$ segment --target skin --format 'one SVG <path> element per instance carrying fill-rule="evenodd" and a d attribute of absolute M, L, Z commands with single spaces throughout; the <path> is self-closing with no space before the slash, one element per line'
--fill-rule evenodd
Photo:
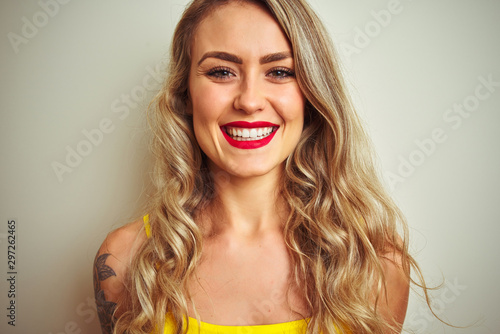
<path fill-rule="evenodd" d="M 277 177 L 281 169 L 281 164 L 296 146 L 302 131 L 305 99 L 293 74 L 294 65 L 291 47 L 279 26 L 265 10 L 255 5 L 243 4 L 232 4 L 220 8 L 202 22 L 196 31 L 192 45 L 192 60 L 189 81 L 189 88 L 192 106 L 194 129 L 198 143 L 213 164 L 214 169 L 227 171 L 232 179 L 248 180 L 252 182 L 267 174 Z M 266 146 L 256 149 L 241 149 L 231 146 L 223 136 L 220 126 L 233 121 L 267 121 L 280 126 L 271 142 Z"/>
<path fill-rule="evenodd" d="M 230 4 L 220 8 L 202 22 L 195 33 L 192 45 L 192 60 L 189 83 L 195 135 L 200 146 L 209 159 L 212 171 L 216 174 L 225 176 L 223 183 L 216 183 L 218 192 L 231 227 L 241 233 L 258 233 L 259 228 L 275 228 L 277 224 L 275 205 L 277 184 L 284 160 L 294 149 L 300 137 L 303 126 L 305 100 L 293 73 L 294 64 L 289 43 L 279 26 L 268 12 L 256 5 L 244 4 Z M 257 149 L 241 149 L 231 146 L 223 136 L 220 126 L 235 121 L 267 121 L 280 126 L 270 144 Z M 239 62 L 220 59 L 220 55 L 206 56 L 220 51 L 233 56 Z M 279 54 L 283 59 L 268 62 L 269 56 Z"/>
<path fill-rule="evenodd" d="M 112 329 L 112 324 L 110 315 L 112 315 L 116 307 L 116 303 L 107 300 L 106 294 L 102 286 L 102 282 L 116 275 L 115 271 L 105 263 L 107 259 L 111 254 L 109 253 L 103 253 L 95 257 L 94 266 L 94 271 L 93 275 L 94 279 L 94 288 L 97 311 L 102 327 L 103 333 L 111 333 Z"/>
<path fill-rule="evenodd" d="M 378 305 L 380 314 L 392 325 L 397 329 L 396 332 L 389 331 L 388 333 L 400 333 L 405 319 L 409 297 L 409 281 L 408 279 L 409 273 L 404 271 L 401 266 L 402 262 L 401 255 L 393 250 L 389 250 L 381 259 L 382 268 L 386 277 L 386 289 L 381 290 L 381 299 Z"/>
<path fill-rule="evenodd" d="M 302 132 L 305 100 L 293 73 L 294 62 L 291 56 L 291 46 L 279 26 L 265 9 L 254 4 L 231 3 L 217 9 L 200 23 L 191 45 L 192 58 L 189 81 L 190 104 L 197 141 L 209 159 L 209 165 L 216 178 L 217 206 L 199 214 L 197 221 L 204 233 L 202 260 L 194 276 L 188 283 L 190 293 L 202 321 L 219 325 L 259 325 L 288 322 L 311 316 L 305 302 L 305 296 L 289 281 L 291 266 L 282 231 L 282 225 L 286 212 L 276 192 L 284 160 L 294 149 Z M 99 315 L 104 334 L 112 331 L 112 313 L 123 293 L 128 264 L 145 237 L 140 220 L 109 233 L 97 255 L 94 267 L 94 284 Z M 267 121 L 280 126 L 275 136 L 268 145 L 257 149 L 245 150 L 232 147 L 221 133 L 220 126 L 233 121 Z M 408 282 L 400 268 L 400 259 L 394 254 L 382 263 L 386 272 L 388 299 L 382 299 L 379 304 L 382 315 L 397 325 L 403 322 L 407 304 Z M 188 316 L 196 317 L 194 310 L 189 306 Z M 124 309 L 117 308 L 115 315 L 119 316 Z"/>
<path fill-rule="evenodd" d="M 290 264 L 281 229 L 282 214 L 276 192 L 284 160 L 293 151 L 302 133 L 305 100 L 293 73 L 294 63 L 290 44 L 273 17 L 261 7 L 248 4 L 231 4 L 220 8 L 202 22 L 195 33 L 192 45 L 192 59 L 189 83 L 195 135 L 200 146 L 210 160 L 210 167 L 214 173 L 225 176 L 222 183 L 216 181 L 216 191 L 219 197 L 218 206 L 220 219 L 214 224 L 202 215 L 200 220 L 205 232 L 203 259 L 189 288 L 202 321 L 223 325 L 252 325 L 278 323 L 301 319 L 308 314 L 301 296 L 297 291 L 289 295 L 289 306 L 285 297 L 290 269 Z M 270 144 L 257 149 L 241 149 L 231 146 L 222 134 L 220 126 L 235 121 L 266 121 L 280 126 Z"/>
<path fill-rule="evenodd" d="M 142 220 L 140 220 L 126 225 L 112 232 L 107 236 L 96 255 L 94 263 L 93 273 L 94 289 L 97 311 L 100 320 L 101 328 L 103 334 L 110 334 L 113 330 L 113 321 L 123 313 L 123 307 L 118 307 L 117 305 L 123 296 L 125 291 L 125 278 L 127 274 L 128 266 L 141 244 L 147 239 L 144 233 Z"/>

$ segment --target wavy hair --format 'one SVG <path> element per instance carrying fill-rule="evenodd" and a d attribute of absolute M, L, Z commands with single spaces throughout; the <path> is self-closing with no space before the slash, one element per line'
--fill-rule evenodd
<path fill-rule="evenodd" d="M 296 149 L 285 161 L 280 193 L 289 211 L 284 224 L 284 238 L 291 257 L 294 283 L 303 289 L 312 316 L 308 324 L 308 332 L 337 333 L 384 333 L 392 325 L 383 319 L 376 308 L 385 284 L 381 259 L 391 252 L 400 253 L 403 269 L 412 282 L 422 287 L 428 303 L 427 289 L 418 265 L 408 251 L 407 225 L 404 217 L 384 188 L 376 168 L 371 144 L 351 103 L 329 35 L 318 17 L 304 0 L 233 0 L 260 4 L 266 7 L 280 25 L 292 45 L 297 82 L 306 98 L 304 130 Z M 198 24 L 214 10 L 232 0 L 194 0 L 186 9 L 176 28 L 173 39 L 167 80 L 149 107 L 148 120 L 152 130 L 151 147 L 155 162 L 152 174 L 153 188 L 147 209 L 150 216 L 152 236 L 144 242 L 132 261 L 127 280 L 128 291 L 125 311 L 116 322 L 115 333 L 151 333 L 155 328 L 162 333 L 168 311 L 172 316 L 179 334 L 187 320 L 189 295 L 186 283 L 200 261 L 203 238 L 196 216 L 213 202 L 215 176 L 210 173 L 206 157 L 200 149 L 194 136 L 192 117 L 189 108 L 188 80 L 191 61 L 190 46 Z M 410 279 L 410 268 L 417 274 L 418 283 Z"/>

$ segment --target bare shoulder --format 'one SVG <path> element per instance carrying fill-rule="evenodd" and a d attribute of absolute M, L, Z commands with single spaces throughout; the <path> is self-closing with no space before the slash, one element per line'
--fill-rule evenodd
<path fill-rule="evenodd" d="M 386 281 L 386 289 L 382 290 L 381 299 L 379 303 L 380 311 L 383 317 L 390 323 L 394 325 L 400 330 L 396 333 L 400 332 L 405 318 L 408 304 L 410 283 L 409 277 L 409 273 L 403 269 L 403 257 L 402 253 L 394 248 L 391 248 L 384 253 L 380 258 Z M 399 240 L 400 244 L 403 241 Z"/>
<path fill-rule="evenodd" d="M 116 262 L 117 269 L 122 269 L 126 267 L 137 250 L 142 244 L 146 238 L 143 227 L 144 225 L 141 219 L 132 222 L 110 232 L 103 242 L 98 253 L 107 254 L 111 255 L 110 261 Z"/>
<path fill-rule="evenodd" d="M 128 270 L 133 257 L 146 238 L 143 228 L 142 220 L 137 220 L 113 231 L 108 234 L 97 253 L 94 261 L 93 272 L 94 290 L 97 309 L 103 334 L 112 333 L 113 325 L 113 316 L 116 308 L 117 314 L 122 313 L 123 309 L 117 309 L 117 306 L 123 298 L 125 291 L 125 281 Z"/>

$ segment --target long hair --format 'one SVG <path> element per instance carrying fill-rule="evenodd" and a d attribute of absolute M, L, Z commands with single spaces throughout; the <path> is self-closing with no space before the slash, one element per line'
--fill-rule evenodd
<path fill-rule="evenodd" d="M 427 297 L 426 287 L 417 264 L 408 251 L 407 225 L 404 217 L 385 190 L 375 165 L 371 144 L 349 99 L 335 52 L 327 32 L 318 17 L 304 0 L 233 0 L 257 3 L 266 7 L 280 25 L 292 45 L 297 81 L 306 99 L 304 131 L 295 150 L 285 161 L 280 193 L 288 209 L 284 229 L 284 237 L 292 262 L 292 276 L 295 283 L 305 291 L 307 304 L 312 313 L 307 332 L 338 333 L 383 333 L 391 325 L 382 318 L 376 307 L 385 283 L 381 260 L 390 251 L 400 254 L 404 272 L 410 277 L 410 267 L 416 273 Z M 162 333 L 168 311 L 180 332 L 186 324 L 189 296 L 187 282 L 200 261 L 203 238 L 195 217 L 213 201 L 216 177 L 210 173 L 207 162 L 194 137 L 192 117 L 189 111 L 188 79 L 191 61 L 190 46 L 198 24 L 214 10 L 232 0 L 194 0 L 186 9 L 176 28 L 173 39 L 167 80 L 149 108 L 148 120 L 152 129 L 152 151 L 155 161 L 152 177 L 153 188 L 147 209 L 150 219 L 152 236 L 139 249 L 129 268 L 126 310 L 116 323 L 115 333 L 149 333 L 156 329 Z"/>

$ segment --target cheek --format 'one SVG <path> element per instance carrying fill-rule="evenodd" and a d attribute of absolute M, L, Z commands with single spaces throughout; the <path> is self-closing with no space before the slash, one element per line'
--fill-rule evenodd
<path fill-rule="evenodd" d="M 228 94 L 221 93 L 221 89 L 216 86 L 199 82 L 190 86 L 190 90 L 192 105 L 192 109 L 194 132 L 197 141 L 201 149 L 209 156 L 209 152 L 213 150 L 218 140 L 217 138 L 222 135 L 219 128 L 219 121 L 223 115 L 227 105 L 227 98 Z"/>
<path fill-rule="evenodd" d="M 194 130 L 198 141 L 200 141 L 200 136 L 207 132 L 208 129 L 207 126 L 214 117 L 214 110 L 211 104 L 211 100 L 209 96 L 205 96 L 204 92 L 200 91 L 196 91 L 196 93 L 192 95 L 192 110 Z"/>
<path fill-rule="evenodd" d="M 293 121 L 302 124 L 304 118 L 305 98 L 302 93 L 298 87 L 292 88 L 278 95 L 277 103 L 279 104 L 279 110 L 281 111 L 283 119 L 290 122 Z"/>
<path fill-rule="evenodd" d="M 190 92 L 192 100 L 192 105 L 193 119 L 202 122 L 208 122 L 216 120 L 220 117 L 225 105 L 227 105 L 227 101 L 225 101 L 224 96 L 228 96 L 225 94 L 221 94 L 220 90 L 213 86 L 209 85 L 192 86 Z"/>

